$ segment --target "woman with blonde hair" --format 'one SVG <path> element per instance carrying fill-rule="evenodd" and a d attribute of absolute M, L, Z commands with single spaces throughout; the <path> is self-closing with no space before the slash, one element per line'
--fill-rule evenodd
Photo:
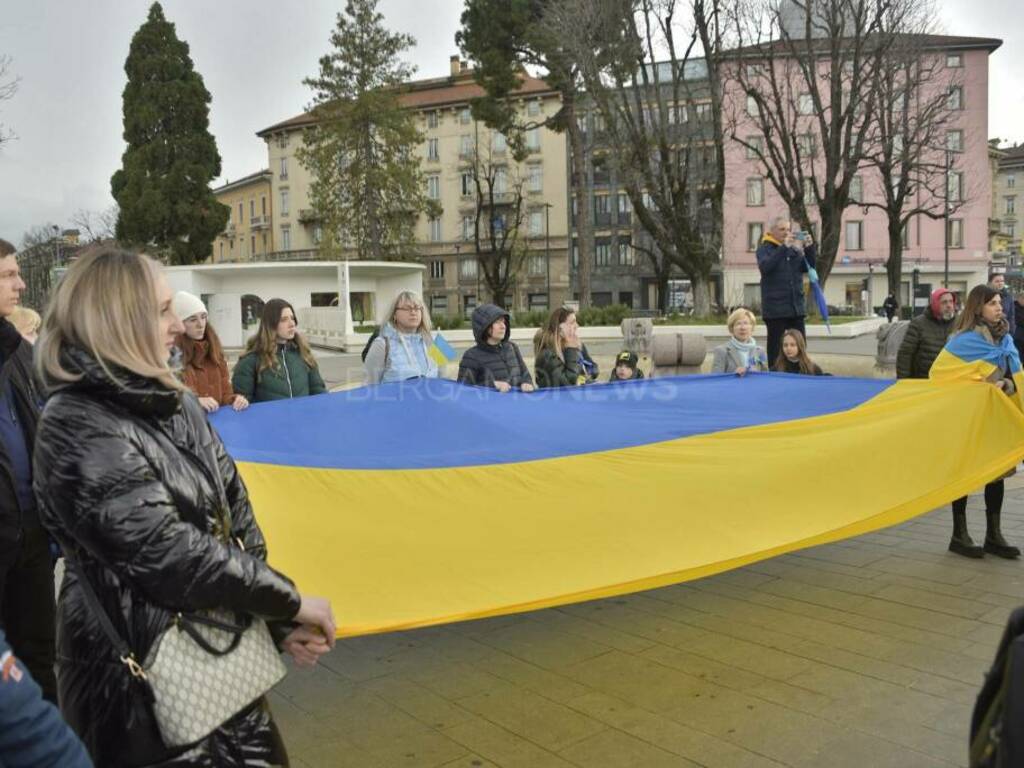
<path fill-rule="evenodd" d="M 438 378 L 440 369 L 428 353 L 433 342 L 431 334 L 431 320 L 427 309 L 419 295 L 411 291 L 402 291 L 395 298 L 388 308 L 377 337 L 370 344 L 365 358 L 366 380 L 369 385 L 397 382 L 420 378 Z"/>
<path fill-rule="evenodd" d="M 298 331 L 298 320 L 292 305 L 283 299 L 274 298 L 264 304 L 257 333 L 249 339 L 243 355 L 236 364 L 231 381 L 234 391 L 253 403 L 322 394 L 327 390 L 319 371 L 317 362 L 304 338 Z"/>
<path fill-rule="evenodd" d="M 267 565 L 265 542 L 238 472 L 195 398 L 176 377 L 167 360 L 182 325 L 172 311 L 172 293 L 157 263 L 149 257 L 102 245 L 79 257 L 64 276 L 51 301 L 37 346 L 36 369 L 49 394 L 36 436 L 34 488 L 43 524 L 61 546 L 68 564 L 58 596 L 57 677 L 62 714 L 84 742 L 95 764 L 106 766 L 249 766 L 287 763 L 287 756 L 262 694 L 191 744 L 170 750 L 165 744 L 166 721 L 158 719 L 152 666 L 170 632 L 200 619 L 196 612 L 218 610 L 246 619 L 253 628 L 258 616 L 280 637 L 279 645 L 302 664 L 311 664 L 332 646 L 336 628 L 329 602 L 300 594 L 290 580 Z M 192 691 L 197 719 L 217 700 L 212 689 Z"/>
<path fill-rule="evenodd" d="M 173 301 L 174 314 L 183 322 L 184 331 L 176 341 L 177 348 L 181 350 L 181 373 L 184 383 L 198 396 L 200 404 L 207 412 L 214 412 L 221 406 L 231 405 L 237 412 L 244 409 L 250 404 L 243 395 L 235 393 L 231 385 L 228 366 L 219 337 L 209 321 L 207 308 L 199 297 L 184 291 L 180 291 L 175 294 Z"/>
<path fill-rule="evenodd" d="M 546 324 L 534 336 L 535 365 L 535 383 L 538 388 L 554 388 L 586 384 L 597 377 L 598 370 L 579 337 L 579 328 L 575 310 L 567 307 L 559 307 L 552 312 Z"/>
<path fill-rule="evenodd" d="M 713 349 L 713 358 L 711 373 L 735 373 L 741 377 L 749 371 L 768 371 L 767 359 L 763 351 L 754 340 L 753 335 L 756 324 L 756 319 L 753 313 L 745 308 L 738 308 L 731 313 L 727 320 L 727 326 L 732 338 L 724 344 Z"/>
<path fill-rule="evenodd" d="M 24 339 L 31 344 L 35 344 L 41 324 L 41 317 L 36 311 L 30 308 L 19 305 L 14 310 L 8 317 L 8 321 L 12 323 Z"/>

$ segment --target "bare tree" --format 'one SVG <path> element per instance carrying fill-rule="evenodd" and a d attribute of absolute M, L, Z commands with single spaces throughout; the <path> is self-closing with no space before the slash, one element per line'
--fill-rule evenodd
<path fill-rule="evenodd" d="M 764 175 L 805 230 L 812 230 L 812 206 L 821 218 L 816 268 L 823 285 L 833 268 L 839 247 L 843 212 L 851 201 L 851 187 L 866 156 L 873 121 L 878 113 L 878 90 L 873 87 L 896 39 L 885 30 L 900 24 L 899 18 L 915 0 L 769 0 L 737 7 L 733 20 L 740 45 L 730 56 L 726 131 L 762 166 Z"/>
<path fill-rule="evenodd" d="M 85 240 L 92 242 L 98 242 L 115 238 L 116 224 L 119 212 L 117 204 L 115 204 L 101 211 L 96 211 L 85 209 L 80 209 L 70 218 L 70 222 L 79 229 Z"/>
<path fill-rule="evenodd" d="M 865 151 L 864 166 L 877 172 L 881 193 L 858 202 L 866 208 L 879 208 L 886 214 L 889 248 L 886 264 L 888 291 L 896 296 L 900 288 L 907 225 L 916 217 L 943 218 L 948 199 L 949 213 L 959 209 L 968 195 L 960 174 L 949 170 L 957 165 L 955 159 L 963 149 L 964 135 L 952 119 L 961 78 L 959 69 L 946 67 L 946 48 L 937 49 L 929 42 L 936 13 L 930 0 L 911 0 L 913 14 L 903 8 L 898 16 L 886 19 L 884 33 L 895 37 L 883 65 L 874 67 L 874 78 L 871 87 L 876 91 L 877 111 L 869 130 Z"/>
<path fill-rule="evenodd" d="M 463 192 L 471 194 L 473 201 L 473 226 L 471 239 L 474 247 L 477 264 L 493 303 L 508 309 L 517 275 L 521 272 L 527 251 L 520 238 L 525 216 L 524 191 L 525 180 L 519 172 L 515 153 L 495 152 L 493 138 L 481 139 L 477 136 L 460 169 Z"/>
<path fill-rule="evenodd" d="M 61 230 L 57 225 L 48 222 L 44 224 L 34 225 L 27 230 L 23 235 L 22 240 L 22 250 L 28 250 L 37 246 L 51 243 L 60 238 L 61 234 Z"/>
<path fill-rule="evenodd" d="M 566 48 L 577 64 L 604 134 L 604 142 L 594 148 L 607 156 L 630 200 L 645 238 L 634 238 L 634 245 L 650 259 L 658 284 L 660 308 L 667 309 L 667 284 L 673 264 L 692 281 L 696 313 L 706 315 L 710 311 L 712 271 L 720 256 L 724 165 L 720 125 L 722 94 L 716 67 L 722 43 L 719 0 L 562 0 L 555 20 Z"/>
<path fill-rule="evenodd" d="M 19 79 L 10 72 L 11 59 L 8 55 L 0 54 L 0 102 L 12 99 L 18 88 Z M 3 123 L 0 123 L 0 147 L 15 137 L 14 133 L 7 129 Z"/>

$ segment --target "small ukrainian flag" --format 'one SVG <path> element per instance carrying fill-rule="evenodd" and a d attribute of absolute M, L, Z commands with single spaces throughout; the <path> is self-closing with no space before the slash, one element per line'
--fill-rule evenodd
<path fill-rule="evenodd" d="M 456 350 L 450 345 L 440 332 L 435 335 L 433 344 L 430 348 L 428 353 L 438 366 L 442 366 L 455 360 L 457 356 Z"/>

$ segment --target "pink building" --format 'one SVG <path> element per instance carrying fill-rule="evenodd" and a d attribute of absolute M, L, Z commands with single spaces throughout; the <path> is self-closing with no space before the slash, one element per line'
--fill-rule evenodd
<path fill-rule="evenodd" d="M 988 154 L 988 56 L 1002 44 L 997 39 L 929 36 L 926 47 L 933 51 L 941 67 L 950 69 L 950 82 L 956 83 L 950 102 L 953 113 L 947 127 L 949 147 L 961 150 L 953 158 L 953 189 L 960 189 L 963 202 L 951 216 L 949 261 L 950 288 L 960 293 L 986 280 L 989 263 L 989 221 L 991 209 L 991 172 Z M 748 159 L 746 149 L 734 141 L 725 142 L 726 182 L 724 208 L 723 298 L 726 304 L 759 304 L 759 279 L 754 250 L 773 217 L 785 211 L 785 206 L 763 174 L 765 170 L 756 159 Z M 878 307 L 888 292 L 884 265 L 888 257 L 887 221 L 883 210 L 853 205 L 845 210 L 836 264 L 825 288 L 829 304 L 864 310 L 862 291 L 870 284 L 870 305 Z M 903 278 L 899 297 L 902 307 L 909 304 L 914 269 L 918 269 L 919 286 L 939 287 L 942 283 L 944 266 L 944 221 L 918 216 L 910 222 L 908 242 L 904 243 Z M 861 200 L 879 199 L 881 182 L 874 170 L 860 172 Z M 756 131 L 752 122 L 745 127 Z"/>

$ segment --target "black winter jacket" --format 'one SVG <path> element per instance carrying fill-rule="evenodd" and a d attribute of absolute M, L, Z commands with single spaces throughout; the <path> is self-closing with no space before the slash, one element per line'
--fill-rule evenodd
<path fill-rule="evenodd" d="M 16 328 L 4 318 L 0 318 L 0 358 L 2 362 L 0 369 L 0 387 L 5 386 L 10 380 L 17 417 L 24 431 L 26 447 L 31 454 L 38 419 L 41 397 L 32 372 L 32 361 L 31 346 L 23 340 Z M 4 446 L 0 442 L 0 560 L 17 547 L 22 537 L 26 518 L 17 497 L 14 478 Z M 31 522 L 35 522 L 35 512 L 29 512 L 33 518 Z"/>
<path fill-rule="evenodd" d="M 766 235 L 757 249 L 756 258 L 761 277 L 761 311 L 764 319 L 802 317 L 806 315 L 803 282 L 803 274 L 808 272 L 808 264 L 813 264 L 816 258 L 816 245 L 810 245 L 803 252 L 779 243 Z"/>
<path fill-rule="evenodd" d="M 465 352 L 460 362 L 457 380 L 469 384 L 493 387 L 495 382 L 507 382 L 514 388 L 534 383 L 517 345 L 510 341 L 511 327 L 509 314 L 494 304 L 485 304 L 476 308 L 472 314 L 472 323 L 476 345 Z M 506 327 L 504 339 L 500 344 L 492 345 L 487 343 L 486 334 L 492 324 L 502 318 L 505 318 Z"/>
<path fill-rule="evenodd" d="M 63 354 L 64 367 L 82 373 L 81 381 L 57 386 L 45 406 L 36 436 L 34 487 L 43 523 L 90 582 L 111 621 L 139 659 L 144 660 L 174 612 L 222 607 L 283 622 L 293 617 L 301 601 L 292 582 L 266 565 L 266 548 L 240 476 L 193 394 L 171 391 L 156 382 L 115 367 L 122 384 L 113 381 L 90 356 L 74 348 Z M 57 640 L 58 687 L 63 715 L 81 738 L 98 766 L 149 765 L 167 757 L 141 688 L 127 672 L 85 601 L 76 573 L 68 570 L 60 587 Z M 183 765 L 249 766 L 242 756 L 270 758 L 275 734 L 266 712 L 255 706 L 208 737 Z M 231 536 L 244 542 L 245 551 L 225 545 L 215 536 L 217 493 L 213 472 L 222 476 L 232 518 Z"/>
<path fill-rule="evenodd" d="M 944 321 L 935 319 L 930 307 L 910 322 L 897 354 L 896 371 L 898 379 L 914 378 L 923 379 L 928 378 L 930 369 L 934 361 L 945 345 L 952 331 L 955 320 Z"/>

